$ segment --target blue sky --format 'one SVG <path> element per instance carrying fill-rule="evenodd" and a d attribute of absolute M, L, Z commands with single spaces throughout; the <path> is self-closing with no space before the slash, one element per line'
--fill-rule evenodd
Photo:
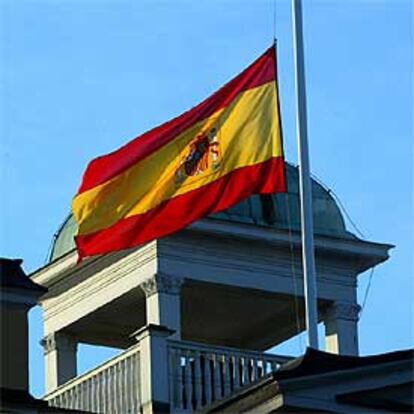
<path fill-rule="evenodd" d="M 244 68 L 271 44 L 273 35 L 273 0 L 151 1 L 121 0 L 3 0 L 0 6 L 1 24 L 0 183 L 3 194 L 0 213 L 0 255 L 23 258 L 25 270 L 29 273 L 44 264 L 52 236 L 65 217 L 85 166 L 90 159 L 112 150 L 148 129 L 173 117 L 199 102 Z M 376 269 L 360 324 L 360 348 L 363 355 L 413 346 L 413 85 L 413 11 L 411 1 L 345 1 L 341 0 L 305 1 L 304 8 L 311 170 L 339 196 L 351 216 L 369 240 L 395 244 L 390 260 Z M 290 1 L 277 0 L 276 5 L 276 30 L 279 46 L 279 75 L 286 158 L 296 164 L 293 61 Z M 30 312 L 31 332 L 31 389 L 36 396 L 43 392 L 43 357 L 39 341 L 42 335 L 41 316 L 39 308 Z M 97 353 L 83 346 L 80 368 L 84 370 L 112 352 L 103 350 Z M 303 343 L 296 339 L 280 350 L 298 353 Z M 362 303 L 368 280 L 368 273 L 360 278 L 359 299 Z"/>

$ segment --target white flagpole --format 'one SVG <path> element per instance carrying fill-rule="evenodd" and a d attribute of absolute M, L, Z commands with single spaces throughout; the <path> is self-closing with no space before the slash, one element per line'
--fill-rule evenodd
<path fill-rule="evenodd" d="M 302 240 L 302 253 L 304 277 L 304 289 L 306 312 L 306 325 L 308 333 L 308 344 L 311 348 L 318 349 L 317 312 L 317 295 L 314 253 L 313 227 L 312 204 L 312 192 L 310 175 L 309 156 L 307 133 L 307 117 L 304 61 L 302 7 L 301 0 L 292 0 L 293 28 L 295 68 L 296 104 L 297 137 L 298 141 L 299 172 Z"/>

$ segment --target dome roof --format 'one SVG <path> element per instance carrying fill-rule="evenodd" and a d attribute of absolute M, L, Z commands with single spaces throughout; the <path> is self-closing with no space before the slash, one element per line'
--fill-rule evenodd
<path fill-rule="evenodd" d="M 242 223 L 246 223 L 285 230 L 300 231 L 300 212 L 299 197 L 298 168 L 286 163 L 286 171 L 288 192 L 269 195 L 253 195 L 234 206 L 222 212 L 211 215 L 211 218 Z M 312 179 L 314 234 L 319 235 L 350 239 L 356 237 L 346 230 L 344 219 L 338 206 L 329 191 L 316 181 Z M 69 215 L 55 236 L 51 252 L 50 261 L 55 260 L 75 248 L 74 237 L 76 230 L 76 224 L 72 215 Z"/>

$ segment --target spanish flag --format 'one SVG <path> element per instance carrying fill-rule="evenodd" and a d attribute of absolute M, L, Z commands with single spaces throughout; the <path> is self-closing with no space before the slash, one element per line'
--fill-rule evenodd
<path fill-rule="evenodd" d="M 263 194 L 286 191 L 283 153 L 276 76 L 276 49 L 272 46 L 246 69 L 199 105 L 177 117 L 141 135 L 114 152 L 94 159 L 88 166 L 77 194 L 72 203 L 73 213 L 78 225 L 78 233 L 75 237 L 79 258 L 131 248 L 177 231 L 208 214 L 218 212 L 235 204 L 252 194 Z"/>

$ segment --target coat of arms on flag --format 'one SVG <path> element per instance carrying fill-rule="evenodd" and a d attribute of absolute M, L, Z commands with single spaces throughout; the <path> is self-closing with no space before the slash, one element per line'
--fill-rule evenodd
<path fill-rule="evenodd" d="M 190 144 L 187 155 L 182 159 L 176 173 L 176 180 L 177 184 L 183 183 L 188 176 L 196 176 L 204 173 L 209 170 L 214 171 L 218 169 L 220 164 L 219 131 L 217 127 L 212 127 L 206 131 L 198 134 Z"/>

